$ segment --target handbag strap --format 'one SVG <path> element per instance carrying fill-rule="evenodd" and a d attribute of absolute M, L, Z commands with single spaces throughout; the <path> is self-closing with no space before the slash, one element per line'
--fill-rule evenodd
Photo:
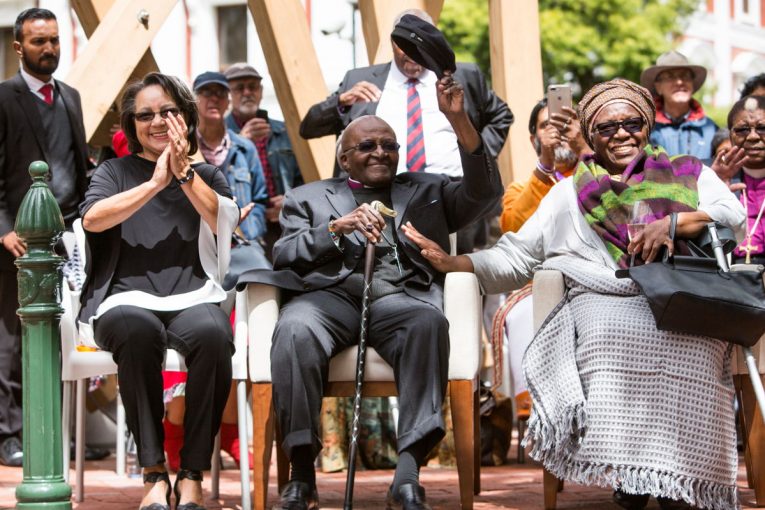
<path fill-rule="evenodd" d="M 670 238 L 674 245 L 675 239 L 676 231 L 678 215 L 675 211 L 670 214 L 669 238 Z M 670 258 L 669 250 L 665 248 L 662 260 L 664 263 L 668 263 Z"/>

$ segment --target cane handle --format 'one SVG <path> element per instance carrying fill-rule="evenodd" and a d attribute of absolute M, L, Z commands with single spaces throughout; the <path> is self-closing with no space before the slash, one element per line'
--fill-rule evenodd
<path fill-rule="evenodd" d="M 376 201 L 371 202 L 370 207 L 376 210 L 381 214 L 388 217 L 396 217 L 397 213 L 395 210 L 391 209 L 386 206 L 379 200 L 374 200 Z"/>

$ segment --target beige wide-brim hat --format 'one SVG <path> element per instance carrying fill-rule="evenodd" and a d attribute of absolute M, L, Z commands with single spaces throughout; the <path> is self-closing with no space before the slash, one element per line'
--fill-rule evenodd
<path fill-rule="evenodd" d="M 669 51 L 661 55 L 657 58 L 656 65 L 650 67 L 646 69 L 641 73 L 640 84 L 652 92 L 656 96 L 655 82 L 657 77 L 661 72 L 672 69 L 684 68 L 690 70 L 693 74 L 693 92 L 695 93 L 703 84 L 707 75 L 707 69 L 702 66 L 690 64 L 686 56 L 676 51 Z"/>

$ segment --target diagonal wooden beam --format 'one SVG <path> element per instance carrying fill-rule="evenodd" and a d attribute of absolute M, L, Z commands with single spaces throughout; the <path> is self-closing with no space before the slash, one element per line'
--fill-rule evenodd
<path fill-rule="evenodd" d="M 247 0 L 253 17 L 267 64 L 284 117 L 290 140 L 305 182 L 331 177 L 335 159 L 335 142 L 333 137 L 306 140 L 299 136 L 299 125 L 302 118 L 313 104 L 324 100 L 328 93 L 311 37 L 304 8 L 300 0 Z"/>
<path fill-rule="evenodd" d="M 363 32 L 370 64 L 389 62 L 392 58 L 392 49 L 390 43 L 390 36 L 395 18 L 399 13 L 406 9 L 416 8 L 426 11 L 433 19 L 437 23 L 445 0 L 359 0 L 358 4 L 361 15 Z"/>
<path fill-rule="evenodd" d="M 143 60 L 155 35 L 171 12 L 177 0 L 152 0 L 151 4 L 143 0 L 74 0 L 73 4 L 86 32 L 91 31 L 87 47 L 73 64 L 65 81 L 79 90 L 82 97 L 87 97 L 88 106 L 83 113 L 87 140 L 91 140 L 128 80 L 137 71 L 156 70 L 156 63 L 150 54 L 148 60 Z M 143 10 L 148 14 L 148 21 L 145 25 L 138 17 Z M 110 69 L 105 74 L 102 69 Z"/>
<path fill-rule="evenodd" d="M 504 184 L 508 184 L 514 180 L 524 180 L 528 178 L 535 167 L 536 155 L 529 141 L 526 121 L 529 117 L 533 107 L 544 94 L 541 57 L 538 0 L 524 0 L 520 2 L 512 2 L 505 0 L 489 0 L 490 48 L 493 87 L 498 96 L 506 100 L 515 115 L 516 121 L 510 128 L 508 140 L 498 158 L 498 162 Z"/>

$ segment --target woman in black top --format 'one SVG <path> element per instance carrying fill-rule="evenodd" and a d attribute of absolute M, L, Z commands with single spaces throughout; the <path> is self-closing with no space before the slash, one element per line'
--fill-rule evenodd
<path fill-rule="evenodd" d="M 186 438 L 175 488 L 177 509 L 196 510 L 202 506 L 201 471 L 209 469 L 214 437 L 218 430 L 231 379 L 232 332 L 226 315 L 218 305 L 226 296 L 220 284 L 228 263 L 228 245 L 239 216 L 224 175 L 215 167 L 204 164 L 191 166 L 188 154 L 197 151 L 197 110 L 191 91 L 176 78 L 153 72 L 127 90 L 122 99 L 121 127 L 126 133 L 132 155 L 104 162 L 95 172 L 80 211 L 88 242 L 88 279 L 83 290 L 80 329 L 84 339 L 92 338 L 97 346 L 112 352 L 119 371 L 120 392 L 125 406 L 127 423 L 137 442 L 139 463 L 144 469 L 145 494 L 140 507 L 149 510 L 169 510 L 170 483 L 164 463 L 162 418 L 164 413 L 161 371 L 166 347 L 173 348 L 183 355 L 189 372 L 186 390 L 187 408 L 184 420 Z"/>

